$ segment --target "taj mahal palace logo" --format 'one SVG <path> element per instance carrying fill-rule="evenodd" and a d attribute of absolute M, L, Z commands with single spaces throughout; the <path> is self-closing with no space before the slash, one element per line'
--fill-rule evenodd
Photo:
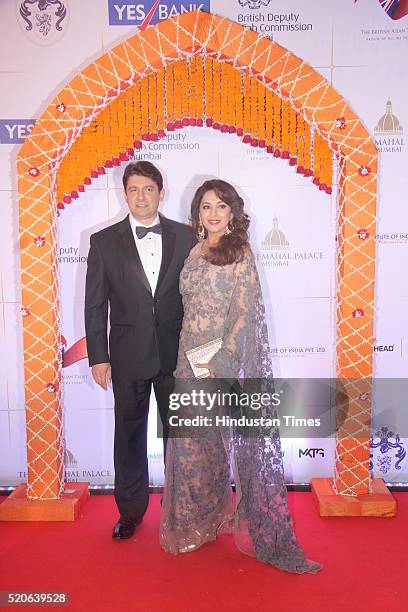
<path fill-rule="evenodd" d="M 323 250 L 315 250 L 315 247 L 300 250 L 291 247 L 290 243 L 284 231 L 280 228 L 278 218 L 274 215 L 271 228 L 265 236 L 261 243 L 256 256 L 259 264 L 265 267 L 287 267 L 291 263 L 299 263 L 304 262 L 317 263 L 325 258 Z"/>
<path fill-rule="evenodd" d="M 267 234 L 264 239 L 261 246 L 265 249 L 282 249 L 287 250 L 289 247 L 289 242 L 283 232 L 279 227 L 279 223 L 276 214 L 272 221 L 272 228 Z"/>
<path fill-rule="evenodd" d="M 261 248 L 257 254 L 257 259 L 260 265 L 269 267 L 272 266 L 287 267 L 292 257 L 292 256 L 289 250 L 290 244 L 284 232 L 280 229 L 277 216 L 275 215 L 272 220 L 272 226 L 269 232 L 265 236 L 261 244 Z"/>
<path fill-rule="evenodd" d="M 386 104 L 386 112 L 382 115 L 374 129 L 375 142 L 379 151 L 383 153 L 400 153 L 404 145 L 403 136 L 403 129 L 398 118 L 393 112 L 392 103 L 389 98 Z"/>

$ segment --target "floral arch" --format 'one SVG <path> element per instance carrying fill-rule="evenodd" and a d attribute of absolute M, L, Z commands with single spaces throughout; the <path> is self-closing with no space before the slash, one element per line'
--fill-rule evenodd
<path fill-rule="evenodd" d="M 369 466 L 369 440 L 374 312 L 375 238 L 377 175 L 377 150 L 365 127 L 340 94 L 318 73 L 283 47 L 234 22 L 216 15 L 194 11 L 152 26 L 115 47 L 75 76 L 49 104 L 20 150 L 18 161 L 18 187 L 20 203 L 21 262 L 29 499 L 55 499 L 61 495 L 64 485 L 58 280 L 57 267 L 57 216 L 107 167 L 120 164 L 147 140 L 158 140 L 168 131 L 192 124 L 235 133 L 247 144 L 264 148 L 274 157 L 283 157 L 298 172 L 310 178 L 319 189 L 331 194 L 333 156 L 338 168 L 337 329 L 336 357 L 337 375 L 342 380 L 349 396 L 348 416 L 337 435 L 335 489 L 339 493 L 352 496 L 370 491 Z"/>

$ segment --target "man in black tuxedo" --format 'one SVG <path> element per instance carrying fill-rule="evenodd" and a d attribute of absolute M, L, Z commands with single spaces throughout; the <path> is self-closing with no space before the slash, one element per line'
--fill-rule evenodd
<path fill-rule="evenodd" d="M 146 161 L 128 164 L 123 175 L 124 197 L 131 212 L 125 219 L 92 235 L 90 241 L 85 298 L 85 321 L 88 355 L 93 377 L 96 383 L 106 390 L 111 379 L 115 402 L 115 438 L 114 442 L 115 498 L 121 516 L 113 531 L 113 539 L 126 539 L 132 536 L 136 526 L 140 523 L 148 505 L 149 485 L 147 457 L 147 423 L 150 391 L 153 385 L 163 426 L 165 443 L 168 399 L 172 384 L 172 373 L 176 366 L 179 336 L 183 313 L 178 284 L 183 263 L 196 240 L 190 227 L 158 215 L 159 204 L 164 196 L 162 175 L 154 165 Z M 108 346 L 107 328 L 108 308 L 110 306 L 110 329 Z"/>

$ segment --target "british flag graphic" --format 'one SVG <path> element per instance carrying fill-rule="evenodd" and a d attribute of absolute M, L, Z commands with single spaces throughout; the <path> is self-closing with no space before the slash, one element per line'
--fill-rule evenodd
<path fill-rule="evenodd" d="M 390 18 L 394 20 L 398 20 L 402 18 L 408 14 L 408 0 L 376 0 L 381 6 Z M 356 3 L 359 0 L 355 0 Z"/>

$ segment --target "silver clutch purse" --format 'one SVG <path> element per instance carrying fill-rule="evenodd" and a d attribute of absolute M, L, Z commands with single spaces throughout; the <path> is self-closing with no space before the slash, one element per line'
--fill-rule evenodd
<path fill-rule="evenodd" d="M 205 344 L 193 348 L 185 352 L 185 354 L 196 378 L 207 378 L 210 374 L 207 368 L 196 367 L 198 366 L 195 364 L 204 364 L 209 362 L 222 346 L 222 338 L 217 338 Z"/>

